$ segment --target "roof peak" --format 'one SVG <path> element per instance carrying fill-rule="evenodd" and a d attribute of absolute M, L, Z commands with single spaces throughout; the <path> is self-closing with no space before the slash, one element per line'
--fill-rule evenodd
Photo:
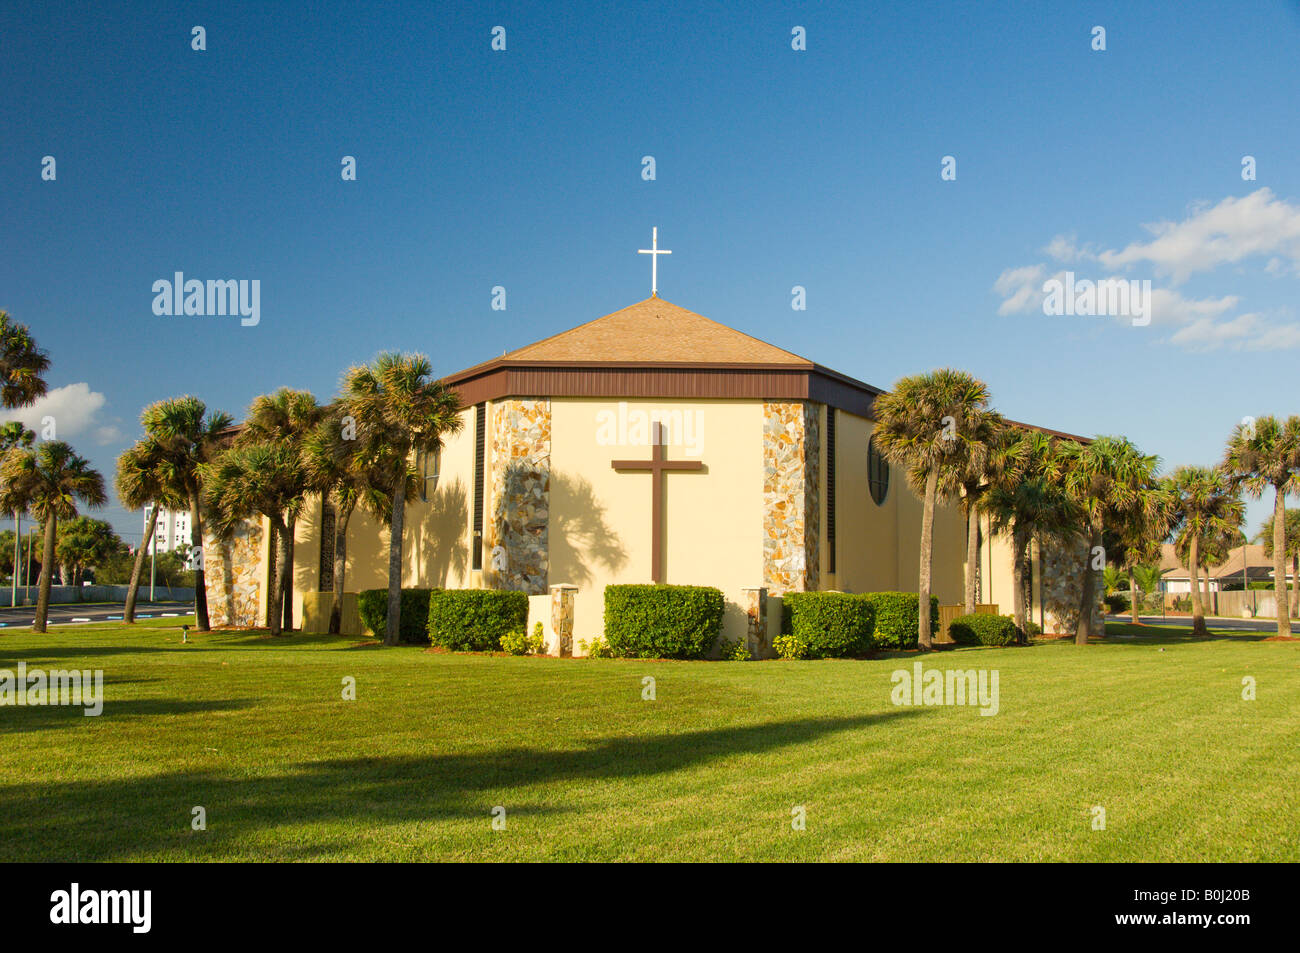
<path fill-rule="evenodd" d="M 678 363 L 812 366 L 813 362 L 652 294 L 648 298 L 505 354 L 498 360 L 567 363 Z"/>

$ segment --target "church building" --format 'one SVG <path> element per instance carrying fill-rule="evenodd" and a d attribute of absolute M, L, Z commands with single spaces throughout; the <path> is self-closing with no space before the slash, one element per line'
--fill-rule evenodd
<path fill-rule="evenodd" d="M 463 428 L 437 453 L 416 461 L 423 489 L 407 509 L 404 587 L 507 587 L 545 598 L 556 588 L 572 600 L 573 628 L 565 648 L 581 655 L 581 643 L 603 634 L 603 587 L 609 583 L 652 582 L 717 586 L 729 602 L 724 636 L 741 638 L 755 599 L 803 590 L 917 590 L 921 502 L 873 445 L 871 406 L 880 390 L 653 296 L 630 307 L 445 378 L 461 394 Z M 270 577 L 266 525 L 249 527 L 231 543 L 205 542 L 212 624 L 262 625 Z M 295 544 L 294 618 L 318 622 L 332 586 L 333 513 L 316 498 L 298 520 Z M 962 602 L 966 532 L 961 510 L 951 503 L 935 509 L 933 591 L 943 605 Z M 359 509 L 349 523 L 345 584 L 348 593 L 387 585 L 387 530 Z M 1078 558 L 1045 558 L 1036 548 L 1031 602 L 1036 620 L 1068 612 Z M 981 549 L 980 600 L 1010 612 L 1012 579 L 1008 546 L 986 528 Z M 551 635 L 549 609 L 536 613 Z"/>
<path fill-rule="evenodd" d="M 922 503 L 874 445 L 872 405 L 881 390 L 655 296 L 443 379 L 463 399 L 462 428 L 439 452 L 416 460 L 422 490 L 406 512 L 403 587 L 514 589 L 533 596 L 529 625 L 542 620 L 551 653 L 582 654 L 582 643 L 603 635 L 603 588 L 612 582 L 715 585 L 727 599 L 724 639 L 748 639 L 756 652 L 769 652 L 778 619 L 765 623 L 771 598 L 802 590 L 917 591 Z M 269 534 L 266 524 L 249 526 L 231 542 L 204 545 L 212 624 L 263 625 L 269 585 Z M 293 584 L 294 618 L 319 631 L 327 617 L 332 578 L 333 512 L 316 497 L 305 506 L 297 524 Z M 1034 618 L 1052 632 L 1077 604 L 1081 554 L 1043 553 L 1036 546 L 1031 593 Z M 935 510 L 932 589 L 942 605 L 962 602 L 967 527 L 959 508 L 949 503 Z M 386 587 L 388 530 L 358 508 L 348 526 L 345 591 Z M 1012 577 L 1008 545 L 985 528 L 981 549 L 980 600 L 1011 612 Z"/>

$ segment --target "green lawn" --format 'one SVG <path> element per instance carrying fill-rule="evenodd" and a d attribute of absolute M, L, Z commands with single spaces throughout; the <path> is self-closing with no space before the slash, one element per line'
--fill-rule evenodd
<path fill-rule="evenodd" d="M 890 672 L 911 667 L 916 655 L 847 662 L 694 663 L 487 657 L 358 646 L 351 640 L 297 635 L 273 642 L 256 633 L 204 633 L 182 646 L 176 626 L 153 620 L 128 629 L 117 623 L 0 635 L 0 668 L 103 668 L 107 701 L 101 717 L 84 717 L 77 708 L 0 707 L 0 860 L 90 860 L 1300 860 L 1300 676 L 1300 646 L 1245 633 L 1192 642 L 1184 631 L 1112 625 L 1106 643 L 946 651 L 925 657 L 925 667 L 997 669 L 1001 712 L 990 718 L 969 707 L 894 707 Z M 191 831 L 191 808 L 206 808 L 207 831 Z M 807 830 L 791 830 L 791 808 L 806 807 Z M 1242 700 L 1242 677 L 1257 680 L 1257 701 Z M 356 678 L 357 701 L 340 698 L 344 676 Z M 645 675 L 656 678 L 656 701 L 641 700 Z M 491 810 L 506 807 L 507 829 L 493 831 Z M 1106 830 L 1092 830 L 1092 807 L 1106 808 Z"/>

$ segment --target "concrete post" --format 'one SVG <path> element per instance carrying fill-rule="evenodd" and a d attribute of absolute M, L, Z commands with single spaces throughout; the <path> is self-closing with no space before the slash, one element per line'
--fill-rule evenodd
<path fill-rule="evenodd" d="M 755 659 L 762 659 L 768 657 L 771 647 L 767 635 L 767 589 L 763 587 L 746 587 L 741 590 L 745 593 L 745 602 L 743 607 L 747 617 L 747 646 Z"/>
<path fill-rule="evenodd" d="M 571 657 L 573 649 L 574 606 L 577 587 L 568 584 L 550 585 L 551 603 L 551 618 L 552 628 L 556 638 L 556 653 L 562 657 Z"/>

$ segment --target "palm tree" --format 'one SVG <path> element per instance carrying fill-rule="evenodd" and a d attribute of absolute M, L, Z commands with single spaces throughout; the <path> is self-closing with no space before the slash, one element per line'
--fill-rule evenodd
<path fill-rule="evenodd" d="M 282 615 L 280 611 L 289 565 L 288 547 L 290 538 L 285 516 L 301 505 L 307 485 L 300 454 L 285 441 L 268 440 L 258 443 L 244 442 L 222 453 L 214 461 L 200 465 L 200 480 L 203 487 L 203 501 L 214 522 L 218 535 L 225 535 L 239 521 L 258 516 L 266 517 L 276 535 L 277 545 L 274 578 L 268 597 L 270 635 L 282 635 Z"/>
<path fill-rule="evenodd" d="M 125 545 L 107 521 L 80 515 L 62 523 L 59 527 L 56 551 L 58 562 L 66 568 L 65 584 L 79 587 L 83 584 L 86 570 L 102 568 L 108 560 L 124 551 Z"/>
<path fill-rule="evenodd" d="M 1139 589 L 1144 595 L 1156 591 L 1160 579 L 1159 562 L 1163 553 L 1162 542 L 1169 529 L 1159 536 L 1149 535 L 1141 539 L 1133 538 L 1126 544 L 1124 565 L 1127 572 L 1130 594 L 1130 611 L 1132 624 L 1140 624 L 1140 610 Z M 1163 518 L 1167 527 L 1171 518 L 1172 504 L 1171 500 L 1164 510 Z"/>
<path fill-rule="evenodd" d="M 1292 616 L 1300 615 L 1300 509 L 1287 508 L 1285 519 L 1285 533 L 1288 550 L 1287 555 L 1292 559 L 1292 578 L 1297 581 L 1293 586 L 1290 612 Z M 1263 544 L 1266 556 L 1272 558 L 1274 554 L 1274 517 L 1270 516 L 1264 522 L 1254 541 L 1258 544 Z"/>
<path fill-rule="evenodd" d="M 977 588 L 980 564 L 980 547 L 979 506 L 982 496 L 989 490 L 996 475 L 994 469 L 1000 457 L 997 451 L 1015 437 L 1001 415 L 993 411 L 989 411 L 977 420 L 971 441 L 980 445 L 976 452 L 964 454 L 961 468 L 944 468 L 941 474 L 950 474 L 950 484 L 941 491 L 944 496 L 959 492 L 967 530 L 967 545 L 965 565 L 964 610 L 966 614 L 974 614 L 977 603 Z"/>
<path fill-rule="evenodd" d="M 1208 549 L 1212 552 L 1226 551 L 1226 546 L 1231 546 L 1244 519 L 1244 506 L 1231 479 L 1220 470 L 1193 466 L 1183 466 L 1174 471 L 1167 484 L 1172 498 L 1172 515 L 1179 555 L 1186 559 L 1190 574 L 1193 615 L 1193 636 L 1208 636 L 1200 590 L 1199 569 Z"/>
<path fill-rule="evenodd" d="M 1141 592 L 1145 595 L 1150 595 L 1159 591 L 1162 575 L 1160 567 L 1160 560 L 1163 556 L 1163 546 L 1158 544 L 1153 550 L 1155 555 L 1150 560 L 1134 566 L 1133 573 Z"/>
<path fill-rule="evenodd" d="M 1277 630 L 1279 637 L 1289 637 L 1290 633 L 1286 573 L 1286 555 L 1288 551 L 1286 533 L 1285 494 L 1300 492 L 1300 417 L 1291 416 L 1284 423 L 1271 416 L 1263 416 L 1251 422 L 1245 422 L 1235 427 L 1228 441 L 1222 466 L 1236 488 L 1243 489 L 1254 499 L 1259 499 L 1267 486 L 1275 489 L 1272 554 L 1274 563 Z"/>
<path fill-rule="evenodd" d="M 371 365 L 351 367 L 343 377 L 341 401 L 347 415 L 354 418 L 358 438 L 366 448 L 366 457 L 387 465 L 380 488 L 392 499 L 388 577 L 388 597 L 385 644 L 396 645 L 399 635 L 404 513 L 411 454 L 420 452 L 431 453 L 441 448 L 443 435 L 457 432 L 462 428 L 460 395 L 431 378 L 432 366 L 425 356 L 416 354 L 382 353 Z"/>
<path fill-rule="evenodd" d="M 146 437 L 123 452 L 118 458 L 115 484 L 119 498 L 128 511 L 136 511 L 148 506 L 150 511 L 143 542 L 136 552 L 129 584 L 123 618 L 124 624 L 133 624 L 145 557 L 153 543 L 159 509 L 177 510 L 185 504 L 183 489 L 169 483 L 167 478 L 172 471 L 165 464 L 166 455 L 163 447 L 156 441 Z"/>
<path fill-rule="evenodd" d="M 1126 437 L 1101 436 L 1087 444 L 1071 442 L 1063 446 L 1063 485 L 1081 511 L 1088 542 L 1083 579 L 1076 644 L 1085 646 L 1092 634 L 1092 618 L 1096 603 L 1096 579 L 1092 562 L 1108 528 L 1119 534 L 1135 520 L 1153 515 L 1158 499 L 1155 494 L 1158 457 L 1141 454 Z"/>
<path fill-rule="evenodd" d="M 986 385 L 963 371 L 942 369 L 898 380 L 892 392 L 876 397 L 874 414 L 878 423 L 873 433 L 884 456 L 906 470 L 911 488 L 923 496 L 918 595 L 919 607 L 918 645 L 925 651 L 932 647 L 930 609 L 934 509 L 942 487 L 951 487 L 955 481 L 948 474 L 978 471 L 984 464 L 990 449 L 987 437 L 993 419 Z"/>
<path fill-rule="evenodd" d="M 253 401 L 236 443 L 245 445 L 270 441 L 282 443 L 301 455 L 304 441 L 324 417 L 325 409 L 318 405 L 314 396 L 308 391 L 294 390 L 286 387 L 268 395 L 261 395 Z M 283 595 L 283 627 L 289 630 L 293 630 L 293 588 L 296 522 L 299 512 L 296 507 L 286 514 L 285 525 L 289 536 L 287 546 L 288 562 L 284 576 L 286 589 Z"/>
<path fill-rule="evenodd" d="M 333 594 L 328 632 L 337 635 L 341 629 L 342 602 L 345 586 L 347 527 L 359 502 L 383 524 L 391 521 L 391 499 L 383 488 L 393 463 L 373 460 L 367 456 L 367 450 L 379 450 L 344 437 L 345 422 L 337 404 L 329 409 L 329 415 L 303 441 L 303 462 L 310 488 L 321 495 L 323 503 L 332 501 L 335 511 L 333 550 Z M 417 492 L 414 471 L 410 471 L 406 494 Z"/>
<path fill-rule="evenodd" d="M 56 545 L 58 520 L 77 516 L 77 499 L 91 507 L 101 507 L 107 500 L 103 477 L 91 467 L 88 461 L 75 453 L 70 445 L 62 441 L 43 442 L 34 449 L 14 449 L 4 458 L 0 478 L 28 501 L 31 512 L 44 526 L 43 552 L 34 631 L 45 633 Z"/>
<path fill-rule="evenodd" d="M 179 489 L 188 503 L 190 512 L 191 546 L 200 554 L 195 574 L 196 630 L 209 631 L 205 573 L 202 558 L 203 538 L 200 499 L 202 480 L 200 473 L 201 467 L 212 460 L 228 441 L 226 432 L 233 422 L 230 415 L 220 412 L 208 413 L 206 406 L 199 398 L 187 395 L 158 402 L 146 408 L 141 417 L 147 436 L 162 448 L 164 477 L 168 484 Z"/>
<path fill-rule="evenodd" d="M 1067 539 L 1078 530 L 1079 515 L 1062 486 L 1057 441 L 1038 431 L 1014 433 L 1000 445 L 995 456 L 992 484 L 981 501 L 981 510 L 990 516 L 993 532 L 1010 532 L 1012 539 L 1013 595 L 1013 616 L 1023 639 L 1028 630 L 1028 609 L 1025 598 L 1031 565 L 1030 544 L 1034 538 Z"/>
<path fill-rule="evenodd" d="M 50 363 L 45 353 L 37 347 L 28 327 L 12 321 L 6 311 L 0 311 L 0 407 L 13 408 L 29 406 L 47 393 L 47 385 L 42 375 L 47 371 Z"/>
<path fill-rule="evenodd" d="M 1121 540 L 1119 565 L 1126 571 L 1129 590 L 1131 623 L 1135 625 L 1140 624 L 1140 607 L 1138 597 L 1137 570 L 1144 564 L 1159 563 L 1162 555 L 1162 542 L 1170 534 L 1174 521 L 1174 495 L 1168 480 L 1159 480 L 1152 486 L 1146 486 L 1139 489 L 1140 498 L 1136 507 L 1130 509 L 1122 526 L 1118 528 Z"/>
<path fill-rule="evenodd" d="M 29 406 L 47 393 L 48 388 L 43 376 L 49 366 L 49 358 L 35 343 L 27 326 L 13 322 L 7 312 L 0 311 L 0 406 L 11 409 Z M 13 421 L 5 424 L 0 433 L 0 455 L 16 447 L 31 447 L 35 436 L 19 422 Z M 20 515 L 26 508 L 21 497 L 11 496 L 4 506 L 4 511 L 14 513 L 16 545 L 18 545 Z M 17 593 L 17 572 L 15 569 L 11 605 L 16 605 Z M 21 552 L 16 548 L 15 568 L 20 560 Z"/>
<path fill-rule="evenodd" d="M 12 492 L 8 486 L 0 484 L 0 512 L 12 513 L 15 525 L 15 548 L 14 563 L 15 569 L 12 582 L 11 606 L 17 606 L 17 593 L 18 567 L 21 561 L 21 514 L 27 510 L 28 502 Z M 0 459 L 12 449 L 31 447 L 36 435 L 17 420 L 0 425 Z"/>

